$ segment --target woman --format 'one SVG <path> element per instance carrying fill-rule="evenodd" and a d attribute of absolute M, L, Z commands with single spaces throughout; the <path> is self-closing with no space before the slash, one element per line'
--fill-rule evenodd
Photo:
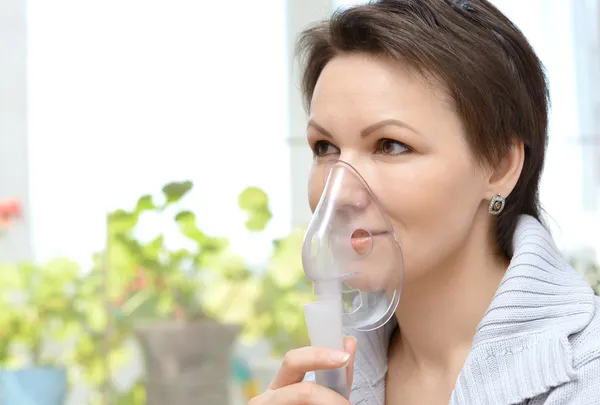
<path fill-rule="evenodd" d="M 299 49 L 304 57 L 303 90 L 310 117 L 306 134 L 315 157 L 309 184 L 309 202 L 314 211 L 322 190 L 321 173 L 324 162 L 337 158 L 352 164 L 365 178 L 387 212 L 400 239 L 405 257 L 405 286 L 394 321 L 376 331 L 355 333 L 346 339 L 346 353 L 311 347 L 290 351 L 266 393 L 253 399 L 252 404 L 349 404 L 529 404 L 600 404 L 600 303 L 589 286 L 562 258 L 541 221 L 538 192 L 547 139 L 548 91 L 541 63 L 520 31 L 491 4 L 483 0 L 382 0 L 340 11 L 329 20 L 307 29 L 300 38 Z M 346 363 L 352 390 L 349 400 L 304 378 L 312 370 L 337 368 Z"/>

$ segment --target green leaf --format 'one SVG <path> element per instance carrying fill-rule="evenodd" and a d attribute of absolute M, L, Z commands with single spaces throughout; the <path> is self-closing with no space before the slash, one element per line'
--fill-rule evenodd
<path fill-rule="evenodd" d="M 245 224 L 246 228 L 251 231 L 256 232 L 261 231 L 265 228 L 272 216 L 270 212 L 253 212 L 248 219 Z"/>
<path fill-rule="evenodd" d="M 124 393 L 119 394 L 116 399 L 116 405 L 144 405 L 146 402 L 146 394 L 144 382 L 140 380 L 133 385 L 130 390 Z"/>
<path fill-rule="evenodd" d="M 238 203 L 239 207 L 243 210 L 260 210 L 267 206 L 269 202 L 268 197 L 265 192 L 261 189 L 257 187 L 248 187 L 239 195 L 238 199 Z"/>
<path fill-rule="evenodd" d="M 75 261 L 64 258 L 57 258 L 51 260 L 39 270 L 52 281 L 63 284 L 68 282 L 75 281 L 80 274 L 80 266 Z"/>
<path fill-rule="evenodd" d="M 132 351 L 127 347 L 119 347 L 121 348 L 116 348 L 110 352 L 109 359 L 110 365 L 113 370 L 117 369 L 131 362 L 133 355 Z"/>
<path fill-rule="evenodd" d="M 138 217 L 135 213 L 131 213 L 124 210 L 117 210 L 109 214 L 108 219 L 108 230 L 109 234 L 119 234 L 128 232 L 134 228 L 138 221 Z"/>
<path fill-rule="evenodd" d="M 245 224 L 247 229 L 254 232 L 263 230 L 272 217 L 272 214 L 270 210 L 268 197 L 262 189 L 255 187 L 248 187 L 239 195 L 238 204 L 241 209 L 247 213 L 248 218 Z"/>
<path fill-rule="evenodd" d="M 153 210 L 157 208 L 154 203 L 151 195 L 144 195 L 138 199 L 138 201 L 136 205 L 135 214 L 139 214 L 144 211 Z"/>
<path fill-rule="evenodd" d="M 195 214 L 190 211 L 181 211 L 175 216 L 175 220 L 178 224 L 179 228 L 183 235 L 201 245 L 205 243 L 207 239 L 206 235 L 197 227 Z"/>
<path fill-rule="evenodd" d="M 139 308 L 148 309 L 148 305 L 146 305 L 154 296 L 154 291 L 151 289 L 145 289 L 135 293 L 125 302 L 121 306 L 121 310 L 126 316 L 130 316 L 137 312 L 141 312 Z"/>
<path fill-rule="evenodd" d="M 193 183 L 190 181 L 184 181 L 182 182 L 173 182 L 168 184 L 164 186 L 162 190 L 167 200 L 166 204 L 174 203 L 178 201 L 193 188 Z"/>
<path fill-rule="evenodd" d="M 250 271 L 246 268 L 244 261 L 241 256 L 238 255 L 229 249 L 225 249 L 216 254 L 205 255 L 201 264 L 203 268 L 211 269 L 215 271 L 226 281 L 242 281 L 248 279 L 251 275 Z"/>
<path fill-rule="evenodd" d="M 18 271 L 21 278 L 21 287 L 25 289 L 25 291 L 29 290 L 34 286 L 34 282 L 36 274 L 38 271 L 38 267 L 30 263 L 22 263 L 19 267 Z"/>
<path fill-rule="evenodd" d="M 2 292 L 14 289 L 18 289 L 22 288 L 22 277 L 20 276 L 19 267 L 14 264 L 7 264 L 0 264 L 0 285 L 2 288 Z"/>
<path fill-rule="evenodd" d="M 88 326 L 91 330 L 96 332 L 103 331 L 106 329 L 108 322 L 106 311 L 100 297 L 98 297 L 92 301 L 88 303 L 87 308 L 87 314 Z"/>
<path fill-rule="evenodd" d="M 228 247 L 230 242 L 227 238 L 219 237 L 210 237 L 204 242 L 203 249 L 204 253 L 212 253 L 216 254 L 221 252 Z"/>
<path fill-rule="evenodd" d="M 260 291 L 257 280 L 249 279 L 247 281 L 234 283 L 217 283 L 205 292 L 202 298 L 202 303 L 207 313 L 219 320 L 226 323 L 240 323 L 252 320 L 253 308 L 253 303 L 257 298 Z"/>
<path fill-rule="evenodd" d="M 295 229 L 290 235 L 280 241 L 277 248 L 271 257 L 269 273 L 275 282 L 282 288 L 288 288 L 298 284 L 306 278 L 303 269 L 301 255 L 302 244 L 305 233 L 303 229 Z"/>
<path fill-rule="evenodd" d="M 85 376 L 87 381 L 94 386 L 98 386 L 102 385 L 106 377 L 106 372 L 104 360 L 102 356 L 95 356 L 97 357 L 90 358 L 88 363 L 86 366 L 86 371 Z"/>
<path fill-rule="evenodd" d="M 70 338 L 75 338 L 83 333 L 83 328 L 81 324 L 77 322 L 70 322 L 62 326 L 56 333 L 57 337 L 60 341 L 64 341 Z"/>
<path fill-rule="evenodd" d="M 142 247 L 143 253 L 149 260 L 154 261 L 158 261 L 160 253 L 164 245 L 164 235 L 160 235 L 147 244 Z"/>

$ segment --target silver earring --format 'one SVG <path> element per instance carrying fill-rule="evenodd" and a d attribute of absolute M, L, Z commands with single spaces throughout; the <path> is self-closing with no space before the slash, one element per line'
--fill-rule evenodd
<path fill-rule="evenodd" d="M 488 210 L 490 214 L 495 215 L 499 215 L 503 210 L 505 206 L 506 202 L 505 198 L 503 197 L 499 194 L 498 194 L 491 198 L 489 205 Z"/>

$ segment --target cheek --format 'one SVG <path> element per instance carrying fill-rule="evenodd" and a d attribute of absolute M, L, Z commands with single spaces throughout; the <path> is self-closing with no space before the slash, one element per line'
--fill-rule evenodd
<path fill-rule="evenodd" d="M 446 164 L 433 164 L 422 168 L 419 175 L 406 183 L 406 192 L 407 208 L 411 210 L 419 220 L 426 218 L 451 218 L 454 214 L 458 215 L 465 210 L 471 211 L 479 191 L 481 182 L 473 166 L 457 164 L 450 162 Z"/>
<path fill-rule="evenodd" d="M 409 169 L 397 172 L 388 178 L 386 184 L 378 184 L 380 200 L 393 223 L 405 257 L 405 269 L 408 278 L 416 272 L 437 267 L 438 262 L 460 246 L 466 238 L 481 201 L 482 189 L 482 178 L 476 168 L 470 165 L 451 162 L 446 163 L 432 160 L 423 160 Z"/>

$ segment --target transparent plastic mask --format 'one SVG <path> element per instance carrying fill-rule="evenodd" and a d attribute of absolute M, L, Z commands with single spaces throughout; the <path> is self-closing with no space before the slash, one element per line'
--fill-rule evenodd
<path fill-rule="evenodd" d="M 343 326 L 362 331 L 372 330 L 382 326 L 392 317 L 398 305 L 402 289 L 404 266 L 401 248 L 391 223 L 381 204 L 361 175 L 348 163 L 338 160 L 327 162 L 324 169 L 325 185 L 322 195 L 306 233 L 302 249 L 303 266 L 306 275 L 313 283 L 317 302 L 340 302 L 341 320 Z"/>

